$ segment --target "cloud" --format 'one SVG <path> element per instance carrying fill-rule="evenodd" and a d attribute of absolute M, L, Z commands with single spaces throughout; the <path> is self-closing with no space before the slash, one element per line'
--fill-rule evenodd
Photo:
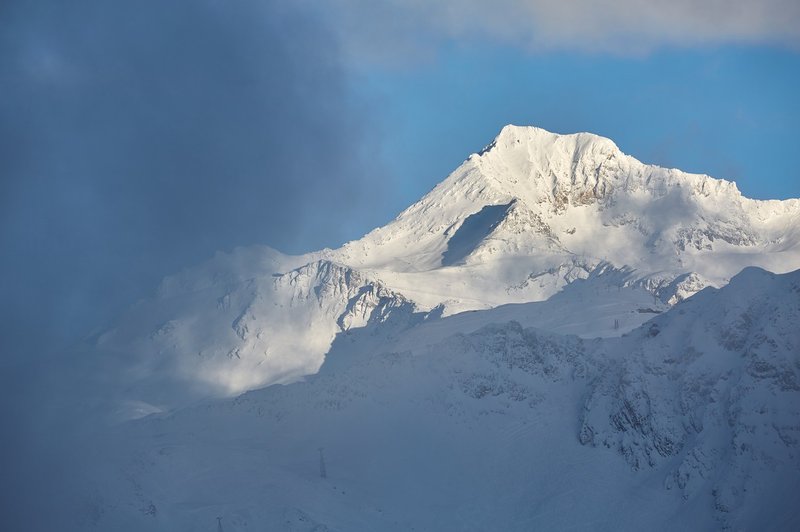
<path fill-rule="evenodd" d="M 139 0 L 134 2 L 101 0 L 8 0 L 0 3 L 0 326 L 0 424 L 8 435 L 0 441 L 3 474 L 4 527 L 23 530 L 67 529 L 55 510 L 69 492 L 68 466 L 80 452 L 75 419 L 51 414 L 81 387 L 74 377 L 89 362 L 62 356 L 62 346 L 110 320 L 121 309 L 156 287 L 160 278 L 237 245 L 267 244 L 292 253 L 337 244 L 380 211 L 381 173 L 370 153 L 376 151 L 365 109 L 353 103 L 336 38 L 316 14 L 280 0 Z"/>
<path fill-rule="evenodd" d="M 4 1 L 0 25 L 0 235 L 3 252 L 2 319 L 0 334 L 7 346 L 13 336 L 32 343 L 58 331 L 69 337 L 99 322 L 152 287 L 163 276 L 233 246 L 260 243 L 295 252 L 340 243 L 366 213 L 365 189 L 379 197 L 380 184 L 374 162 L 364 157 L 372 145 L 364 112 L 352 104 L 336 40 L 316 15 L 280 1 L 148 0 L 127 3 L 102 0 L 53 1 Z"/>
<path fill-rule="evenodd" d="M 742 0 L 678 0 L 667 2 L 656 0 L 623 0 L 608 2 L 589 0 L 497 0 L 493 2 L 478 0 L 330 0 L 328 16 L 338 20 L 337 28 L 350 57 L 357 63 L 412 63 L 429 58 L 440 44 L 449 42 L 464 43 L 492 42 L 522 48 L 535 53 L 556 50 L 573 50 L 596 53 L 643 54 L 664 47 L 689 47 L 729 44 L 764 44 L 797 49 L 800 45 L 800 3 L 793 0 L 768 0 L 757 2 Z"/>

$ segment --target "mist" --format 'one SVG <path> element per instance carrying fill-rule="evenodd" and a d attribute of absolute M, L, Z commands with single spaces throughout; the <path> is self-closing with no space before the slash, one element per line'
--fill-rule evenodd
<path fill-rule="evenodd" d="M 266 244 L 291 253 L 337 245 L 369 228 L 363 200 L 367 189 L 373 204 L 380 200 L 377 163 L 365 157 L 373 144 L 364 112 L 348 101 L 348 88 L 336 41 L 315 16 L 278 1 L 163 1 L 118 2 L 83 0 L 72 2 L 4 2 L 0 10 L 0 241 L 1 257 L 0 359 L 2 398 L 4 528 L 42 530 L 58 522 L 53 509 L 68 503 L 69 479 L 82 433 L 58 409 L 60 388 L 64 370 L 78 373 L 83 362 L 69 348 L 95 327 L 103 326 L 129 304 L 153 290 L 162 277 L 239 245 Z"/>
<path fill-rule="evenodd" d="M 2 338 L 42 339 L 42 332 L 61 341 L 102 320 L 155 285 L 162 276 L 238 245 L 267 244 L 286 252 L 308 251 L 357 236 L 363 225 L 329 224 L 330 217 L 352 221 L 370 172 L 360 155 L 368 141 L 360 114 L 347 102 L 346 83 L 334 40 L 311 14 L 296 11 L 279 2 L 149 1 L 132 3 L 84 0 L 80 2 L 5 2 L 1 29 L 0 159 L 4 165 L 0 182 L 0 241 L 4 256 Z"/>

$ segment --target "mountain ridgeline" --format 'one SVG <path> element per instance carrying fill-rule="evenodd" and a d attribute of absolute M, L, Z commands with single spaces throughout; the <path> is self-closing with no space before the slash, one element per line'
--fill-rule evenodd
<path fill-rule="evenodd" d="M 591 328 L 558 329 L 584 336 L 622 335 L 653 315 L 641 311 L 644 290 L 653 298 L 647 307 L 660 312 L 707 286 L 722 286 L 745 266 L 758 266 L 778 274 L 800 268 L 800 200 L 761 201 L 744 198 L 732 182 L 644 164 L 621 152 L 611 140 L 587 133 L 560 136 L 535 127 L 506 126 L 482 152 L 471 156 L 438 186 L 391 222 L 340 248 L 290 257 L 265 247 L 238 249 L 165 280 L 156 297 L 139 303 L 99 338 L 98 351 L 124 352 L 140 376 L 157 367 L 161 377 L 176 381 L 167 395 L 159 385 L 157 397 L 147 397 L 146 383 L 132 383 L 142 401 L 170 405 L 200 395 L 230 395 L 273 383 L 286 383 L 317 372 L 337 334 L 373 322 L 397 318 L 407 324 L 473 310 L 546 301 L 578 280 L 617 292 L 604 297 L 581 290 L 581 298 L 597 302 Z M 600 298 L 627 306 L 613 319 L 602 314 Z"/>
<path fill-rule="evenodd" d="M 508 126 L 480 153 L 471 155 L 451 175 L 393 221 L 342 247 L 292 257 L 263 246 L 237 249 L 163 280 L 155 296 L 137 303 L 110 328 L 95 335 L 86 347 L 102 369 L 93 405 L 111 422 L 87 432 L 62 499 L 68 515 L 52 517 L 61 529 L 134 531 L 257 530 L 334 531 L 483 530 L 800 530 L 800 472 L 800 200 L 760 201 L 744 198 L 732 182 L 644 164 L 622 153 L 610 140 L 589 134 L 557 135 L 537 128 Z"/>

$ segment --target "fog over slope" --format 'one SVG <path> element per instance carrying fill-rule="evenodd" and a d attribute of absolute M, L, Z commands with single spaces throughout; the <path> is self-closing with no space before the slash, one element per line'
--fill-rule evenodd
<path fill-rule="evenodd" d="M 371 206 L 381 211 L 380 201 L 362 202 L 360 192 L 380 186 L 380 171 L 374 158 L 365 163 L 360 151 L 374 149 L 364 106 L 353 109 L 335 38 L 315 15 L 281 1 L 147 0 L 128 2 L 97 0 L 4 0 L 0 5 L 0 346 L 0 424 L 4 431 L 0 443 L 0 496 L 5 530 L 54 530 L 58 527 L 33 528 L 29 520 L 59 499 L 58 481 L 63 462 L 69 462 L 72 419 L 62 422 L 62 407 L 83 384 L 83 373 L 104 374 L 104 367 L 67 350 L 95 327 L 106 325 L 132 303 L 151 292 L 163 276 L 211 257 L 215 251 L 264 242 L 295 252 L 352 238 L 351 217 L 330 225 L 330 216 L 362 207 L 355 216 L 368 219 Z M 314 158 L 306 157 L 309 131 L 313 131 Z M 300 209 L 307 213 L 290 225 L 282 222 Z"/>

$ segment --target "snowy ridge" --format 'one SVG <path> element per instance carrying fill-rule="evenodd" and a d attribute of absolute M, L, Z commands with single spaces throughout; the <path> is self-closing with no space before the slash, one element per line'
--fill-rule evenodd
<path fill-rule="evenodd" d="M 760 201 L 743 198 L 733 182 L 646 165 L 622 153 L 610 140 L 590 134 L 558 135 L 537 128 L 509 126 L 480 154 L 473 155 L 418 203 L 401 213 L 396 220 L 338 251 L 347 263 L 376 268 L 403 269 L 405 263 L 413 264 L 417 270 L 441 266 L 440 257 L 447 249 L 448 237 L 464 222 L 488 207 L 514 204 L 514 216 L 496 211 L 504 225 L 490 237 L 515 246 L 515 251 L 527 254 L 566 250 L 575 255 L 606 258 L 618 266 L 628 265 L 654 272 L 654 263 L 680 266 L 682 262 L 696 263 L 700 274 L 713 277 L 702 270 L 702 252 L 729 252 L 763 254 L 781 243 L 780 252 L 796 247 L 800 200 Z M 476 253 L 475 260 L 492 260 L 491 253 Z M 737 263 L 730 266 L 729 277 L 743 267 Z M 527 238 L 514 238 L 523 233 Z"/>
<path fill-rule="evenodd" d="M 210 283 L 207 276 L 195 271 L 162 284 L 159 298 L 141 302 L 130 311 L 120 326 L 103 334 L 96 343 L 103 352 L 118 351 L 127 356 L 135 355 L 135 375 L 142 375 L 143 396 L 160 407 L 183 403 L 188 399 L 210 395 L 226 395 L 276 382 L 290 382 L 317 371 L 336 334 L 351 328 L 402 316 L 409 321 L 416 319 L 414 305 L 400 294 L 396 294 L 374 278 L 343 265 L 324 260 L 318 260 L 280 274 L 239 277 L 228 275 L 213 275 Z M 146 337 L 139 334 L 143 329 L 151 331 Z M 236 253 L 248 254 L 250 250 L 241 250 Z"/>
<path fill-rule="evenodd" d="M 290 382 L 317 371 L 337 334 L 398 312 L 409 317 L 408 323 L 470 311 L 549 300 L 578 280 L 596 283 L 594 315 L 581 318 L 589 330 L 561 329 L 557 330 L 600 336 L 619 335 L 643 322 L 647 316 L 629 319 L 643 308 L 637 289 L 654 295 L 653 310 L 660 312 L 707 286 L 722 286 L 745 266 L 757 266 L 780 273 L 800 268 L 800 200 L 760 201 L 743 198 L 733 182 L 644 164 L 621 152 L 611 140 L 590 134 L 557 135 L 538 128 L 507 126 L 483 152 L 473 155 L 428 194 L 388 224 L 340 248 L 291 257 L 266 248 L 241 249 L 164 281 L 156 299 L 141 303 L 100 339 L 97 348 L 135 354 L 134 378 L 158 372 L 206 394 L 234 394 L 275 382 Z M 619 316 L 622 326 L 605 317 L 597 292 L 627 308 Z M 546 314 L 559 312 L 554 306 L 548 311 L 531 311 L 531 325 L 550 323 Z M 168 397 L 149 397 L 141 400 L 170 404 Z"/>
<path fill-rule="evenodd" d="M 621 337 L 591 340 L 564 336 L 506 321 L 412 345 L 403 337 L 383 334 L 392 319 L 339 335 L 321 372 L 301 383 L 266 388 L 237 397 L 127 424 L 92 445 L 92 457 L 113 448 L 116 468 L 100 467 L 83 496 L 87 510 L 80 518 L 88 530 L 208 530 L 221 515 L 227 530 L 274 529 L 299 530 L 558 530 L 796 529 L 800 518 L 794 499 L 800 482 L 800 271 L 780 276 L 750 267 L 720 290 L 709 288 Z M 459 331 L 464 314 L 429 323 Z"/>

